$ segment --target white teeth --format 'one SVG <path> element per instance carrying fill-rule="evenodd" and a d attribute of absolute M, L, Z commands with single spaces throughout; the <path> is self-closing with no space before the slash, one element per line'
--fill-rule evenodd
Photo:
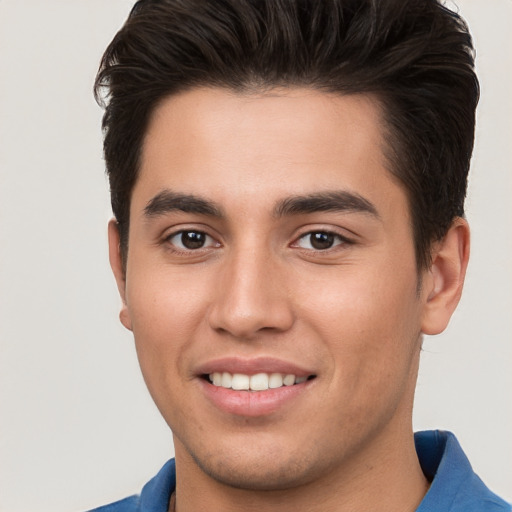
<path fill-rule="evenodd" d="M 259 373 L 250 377 L 250 389 L 254 391 L 265 390 L 267 390 L 269 386 L 269 377 L 267 374 L 263 373 Z"/>
<path fill-rule="evenodd" d="M 227 372 L 223 372 L 222 374 L 220 387 L 221 386 L 227 388 L 231 388 L 232 382 L 232 376 L 231 374 Z"/>
<path fill-rule="evenodd" d="M 274 389 L 274 388 L 278 388 L 283 386 L 283 378 L 282 374 L 276 373 L 272 373 L 269 378 L 269 388 Z"/>
<path fill-rule="evenodd" d="M 297 377 L 292 374 L 270 373 L 272 374 L 261 373 L 250 375 L 236 373 L 235 375 L 228 372 L 214 372 L 209 375 L 210 381 L 214 386 L 228 388 L 226 389 L 240 390 L 263 391 L 270 389 L 275 389 L 284 386 L 289 386 L 302 383 L 307 380 L 308 376 Z"/>
<path fill-rule="evenodd" d="M 290 386 L 294 384 L 295 382 L 295 376 L 291 374 L 287 374 L 283 379 L 283 384 L 286 386 Z"/>
<path fill-rule="evenodd" d="M 240 374 L 233 374 L 231 385 L 231 388 L 235 390 L 249 390 L 250 384 L 250 378 L 248 375 Z"/>

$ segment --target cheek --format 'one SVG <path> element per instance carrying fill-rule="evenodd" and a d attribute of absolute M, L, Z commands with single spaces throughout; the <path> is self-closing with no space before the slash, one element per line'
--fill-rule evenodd
<path fill-rule="evenodd" d="M 386 424 L 398 410 L 407 412 L 414 387 L 418 357 L 419 318 L 415 288 L 395 283 L 394 293 L 390 293 L 389 283 L 384 283 L 373 276 L 371 280 L 347 279 L 343 286 L 337 286 L 310 303 L 310 312 L 313 316 L 316 311 L 324 311 L 322 316 L 315 316 L 314 328 L 319 339 L 323 340 L 325 359 L 330 361 L 327 375 L 332 401 L 326 413 L 332 418 L 329 423 L 335 436 L 337 429 L 341 429 L 347 434 L 365 431 L 376 423 Z"/>
<path fill-rule="evenodd" d="M 395 331 L 399 333 L 404 327 L 401 320 L 408 320 L 412 323 L 417 315 L 419 303 L 416 293 L 416 281 L 415 270 L 411 269 L 406 275 L 383 270 L 375 266 L 369 270 L 336 268 L 331 274 L 327 275 L 321 280 L 317 279 L 305 285 L 301 293 L 309 298 L 300 302 L 305 305 L 309 316 L 318 318 L 318 323 L 332 328 L 334 332 L 338 331 L 340 335 L 348 330 L 352 332 L 363 332 L 373 330 Z"/>
<path fill-rule="evenodd" d="M 169 389 L 168 381 L 172 380 L 175 386 L 187 375 L 180 375 L 187 366 L 183 362 L 205 320 L 205 311 L 207 307 L 208 289 L 203 279 L 186 279 L 183 273 L 167 271 L 139 274 L 131 276 L 131 288 L 127 288 L 127 301 L 137 353 L 142 372 L 152 395 L 156 402 L 158 389 Z"/>
<path fill-rule="evenodd" d="M 358 269 L 337 269 L 336 275 L 317 284 L 315 293 L 310 293 L 303 315 L 306 320 L 324 342 L 332 363 L 333 371 L 340 374 L 340 378 L 350 380 L 349 386 L 357 386 L 360 380 L 377 383 L 392 378 L 389 368 L 394 368 L 405 373 L 411 363 L 411 358 L 416 349 L 421 319 L 419 302 L 416 294 L 415 267 L 409 268 L 408 272 L 400 271 L 397 266 L 394 273 L 376 266 L 363 273 Z"/>
<path fill-rule="evenodd" d="M 201 316 L 208 294 L 208 287 L 205 280 L 199 276 L 191 278 L 190 273 L 181 272 L 177 269 L 170 268 L 156 269 L 135 273 L 126 281 L 132 285 L 127 288 L 127 301 L 134 330 L 146 338 L 159 333 L 163 336 L 156 336 L 152 342 L 167 344 L 168 337 L 179 339 L 196 326 Z"/>

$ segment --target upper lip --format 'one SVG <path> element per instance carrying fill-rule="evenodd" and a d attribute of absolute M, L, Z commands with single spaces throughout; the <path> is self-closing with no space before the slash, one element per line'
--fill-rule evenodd
<path fill-rule="evenodd" d="M 314 375 L 314 372 L 291 362 L 271 357 L 244 358 L 238 357 L 225 357 L 208 361 L 198 366 L 196 374 L 201 375 L 207 375 L 216 372 L 228 372 L 233 374 L 237 373 L 251 375 L 262 373 L 273 373 L 292 374 L 298 377 L 305 377 Z"/>

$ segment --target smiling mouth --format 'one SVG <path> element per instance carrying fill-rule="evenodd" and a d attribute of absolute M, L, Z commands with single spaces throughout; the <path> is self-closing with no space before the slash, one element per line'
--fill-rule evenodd
<path fill-rule="evenodd" d="M 265 391 L 271 389 L 275 389 L 297 385 L 305 382 L 314 379 L 316 375 L 304 376 L 297 376 L 293 374 L 275 373 L 259 373 L 251 375 L 239 373 L 219 372 L 215 372 L 208 375 L 202 376 L 214 386 L 239 391 Z"/>

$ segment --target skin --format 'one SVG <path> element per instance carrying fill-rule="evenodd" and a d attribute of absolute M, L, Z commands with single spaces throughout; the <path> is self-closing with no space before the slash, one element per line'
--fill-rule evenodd
<path fill-rule="evenodd" d="M 368 96 L 337 96 L 305 89 L 282 89 L 263 94 L 243 94 L 212 88 L 194 89 L 165 100 L 154 113 L 146 135 L 139 177 L 132 194 L 128 255 L 124 274 L 115 220 L 109 226 L 110 258 L 123 302 L 120 321 L 133 332 L 141 368 L 150 393 L 174 434 L 177 471 L 177 512 L 200 510 L 332 511 L 415 510 L 428 488 L 414 450 L 411 420 L 422 333 L 435 334 L 444 330 L 460 297 L 469 250 L 468 226 L 457 218 L 445 238 L 433 246 L 433 266 L 418 276 L 406 192 L 387 169 L 379 104 Z M 293 398 L 282 403 L 271 413 L 252 416 L 229 413 L 216 406 L 204 392 L 206 381 L 196 374 L 199 367 L 224 356 L 246 361 L 265 356 L 294 364 L 313 376 Z M 287 198 L 335 191 L 354 194 L 371 204 L 373 212 L 352 209 L 276 214 L 276 207 Z M 212 202 L 222 216 L 164 208 L 148 216 L 146 208 L 163 191 L 189 195 Z M 195 249 L 180 248 L 180 229 L 207 234 L 205 246 Z M 310 233 L 334 233 L 332 248 L 318 250 L 312 247 Z"/>

